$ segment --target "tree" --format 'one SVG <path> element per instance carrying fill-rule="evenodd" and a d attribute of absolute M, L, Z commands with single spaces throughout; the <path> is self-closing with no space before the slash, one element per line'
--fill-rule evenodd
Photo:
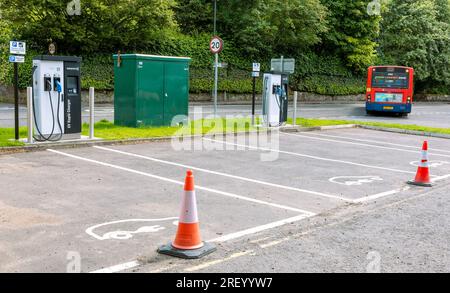
<path fill-rule="evenodd" d="M 439 21 L 439 12 L 437 2 L 430 0 L 393 0 L 390 4 L 388 12 L 383 16 L 384 31 L 382 42 L 383 51 L 387 58 L 399 65 L 414 66 L 417 80 L 423 83 L 431 83 L 434 81 L 450 84 L 450 32 L 448 23 Z"/>
<path fill-rule="evenodd" d="M 175 4 L 174 0 L 81 0 L 81 15 L 69 15 L 67 8 L 70 1 L 50 0 L 3 0 L 0 4 L 0 8 L 8 18 L 14 22 L 15 36 L 27 40 L 38 49 L 44 50 L 50 41 L 56 42 L 60 52 L 69 53 L 78 53 L 110 52 L 120 49 L 130 49 L 137 50 L 158 45 L 158 41 L 176 28 L 172 10 Z"/>
<path fill-rule="evenodd" d="M 294 55 L 300 50 L 316 44 L 321 40 L 320 35 L 327 30 L 326 19 L 326 8 L 321 4 L 319 0 L 251 0 L 247 1 L 231 0 L 219 2 L 219 33 L 223 34 L 225 38 L 232 40 L 236 46 L 242 50 L 242 53 L 250 57 L 255 57 L 265 58 L 280 54 L 289 55 Z"/>
<path fill-rule="evenodd" d="M 186 34 L 197 34 L 203 32 L 213 32 L 213 1 L 209 0 L 178 0 L 178 3 L 175 9 L 175 17 L 178 24 L 182 32 Z"/>
<path fill-rule="evenodd" d="M 330 25 L 330 31 L 324 36 L 326 45 L 324 49 L 328 52 L 335 52 L 346 62 L 349 67 L 358 72 L 364 72 L 369 65 L 373 64 L 376 58 L 376 52 L 377 44 L 375 41 L 379 34 L 380 28 L 379 26 L 381 17 L 374 15 L 372 16 L 367 13 L 368 4 L 373 0 L 358 1 L 352 0 L 322 0 L 322 2 L 328 9 L 331 15 L 329 19 Z"/>
<path fill-rule="evenodd" d="M 450 24 L 450 0 L 435 0 L 436 7 L 437 11 L 437 19 L 438 21 Z"/>
<path fill-rule="evenodd" d="M 0 18 L 0 83 L 2 83 L 6 81 L 7 80 L 8 72 L 9 71 L 5 69 L 8 67 L 9 43 L 12 39 L 12 37 L 11 24 L 7 21 L 2 18 Z"/>
<path fill-rule="evenodd" d="M 282 54 L 295 54 L 304 49 L 321 42 L 321 35 L 328 31 L 327 21 L 328 11 L 318 0 L 283 0 L 272 7 L 268 7 L 268 13 L 270 16 L 270 21 L 277 29 L 274 36 L 275 50 Z"/>

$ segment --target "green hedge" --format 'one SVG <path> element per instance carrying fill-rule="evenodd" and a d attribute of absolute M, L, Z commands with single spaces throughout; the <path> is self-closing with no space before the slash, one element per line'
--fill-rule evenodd
<path fill-rule="evenodd" d="M 99 90 L 114 90 L 114 69 L 112 57 L 112 53 L 111 55 L 101 55 L 93 57 L 89 57 L 83 58 L 82 65 L 82 89 L 88 89 L 89 87 L 93 87 Z"/>
<path fill-rule="evenodd" d="M 354 77 L 337 56 L 322 56 L 318 53 L 312 52 L 296 55 L 296 72 L 291 77 L 291 87 L 296 90 L 328 95 L 346 95 L 364 93 L 364 77 Z M 205 33 L 195 36 L 178 35 L 170 37 L 158 47 L 141 53 L 162 55 L 187 56 L 192 57 L 190 88 L 191 93 L 211 93 L 213 89 L 213 66 L 214 58 L 207 46 L 211 37 Z M 225 46 L 223 51 L 220 55 L 220 61 L 228 63 L 228 67 L 219 69 L 219 91 L 240 94 L 247 94 L 252 92 L 252 79 L 249 75 L 252 61 L 242 57 L 238 47 L 225 40 Z M 93 56 L 83 56 L 82 71 L 82 88 L 86 89 L 92 86 L 99 90 L 114 90 L 114 84 L 112 52 Z M 13 66 L 7 62 L 7 46 L 0 46 L 0 83 L 6 85 L 12 85 L 13 79 Z M 19 84 L 22 89 L 29 86 L 31 82 L 32 57 L 39 54 L 32 50 L 28 50 L 25 64 L 20 65 L 20 79 Z M 263 72 L 270 70 L 270 57 L 266 57 L 266 62 L 260 61 Z M 262 89 L 262 78 L 258 78 L 256 88 L 259 94 Z"/>
<path fill-rule="evenodd" d="M 295 89 L 299 91 L 315 93 L 325 95 L 342 95 L 363 94 L 365 91 L 365 87 L 366 81 L 364 78 L 352 77 L 345 77 L 323 76 L 311 76 L 299 79 L 295 85 Z"/>
<path fill-rule="evenodd" d="M 321 55 L 314 52 L 306 52 L 297 56 L 296 57 L 296 71 L 291 80 L 291 86 L 296 90 L 305 92 L 309 92 L 326 95 L 347 95 L 360 94 L 365 92 L 365 88 L 366 80 L 365 76 L 356 76 L 346 67 L 338 56 Z"/>

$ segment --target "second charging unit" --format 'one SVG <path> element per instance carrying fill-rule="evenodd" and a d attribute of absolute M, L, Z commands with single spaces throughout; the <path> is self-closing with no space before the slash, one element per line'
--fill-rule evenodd
<path fill-rule="evenodd" d="M 288 74 L 272 73 L 266 73 L 263 77 L 263 111 L 264 123 L 269 127 L 277 127 L 282 125 L 287 122 L 288 110 Z"/>

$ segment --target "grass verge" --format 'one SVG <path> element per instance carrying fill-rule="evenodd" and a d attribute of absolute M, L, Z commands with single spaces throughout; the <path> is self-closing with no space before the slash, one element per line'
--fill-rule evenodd
<path fill-rule="evenodd" d="M 95 124 L 95 136 L 107 140 L 119 140 L 130 139 L 151 138 L 176 136 L 197 135 L 220 133 L 233 133 L 259 129 L 251 126 L 251 119 L 205 119 L 200 120 L 194 121 L 189 125 L 185 127 L 146 127 L 134 128 L 119 126 L 115 125 L 111 122 L 103 120 Z M 83 135 L 88 135 L 89 128 L 89 124 L 83 124 Z"/>
<path fill-rule="evenodd" d="M 416 131 L 431 133 L 442 134 L 450 135 L 450 128 L 440 128 L 424 126 L 416 125 L 410 125 L 391 123 L 373 122 L 369 122 L 353 120 L 333 120 L 317 119 L 313 119 L 297 118 L 297 124 L 306 127 L 315 127 L 326 126 L 339 125 L 354 124 L 387 128 Z M 292 119 L 288 122 L 291 123 Z"/>
<path fill-rule="evenodd" d="M 211 134 L 216 133 L 233 133 L 260 129 L 251 126 L 251 119 L 207 119 L 195 121 L 186 127 L 148 127 L 134 128 L 117 126 L 108 121 L 103 120 L 95 124 L 95 136 L 107 140 L 119 140 L 162 137 Z M 416 125 L 409 125 L 390 123 L 372 122 L 368 122 L 349 120 L 331 120 L 315 119 L 297 118 L 297 124 L 306 127 L 314 127 L 353 124 L 408 130 L 450 135 L 450 128 L 439 128 Z M 10 140 L 14 135 L 14 128 L 0 128 L 0 147 L 6 147 L 23 146 L 24 143 Z M 20 127 L 20 137 L 27 137 L 27 127 Z M 89 128 L 89 124 L 84 124 L 82 131 L 83 135 L 88 135 Z M 292 123 L 292 119 L 289 119 L 288 123 Z"/>
<path fill-rule="evenodd" d="M 11 140 L 15 137 L 14 128 L 0 128 L 0 147 L 8 147 L 21 146 L 26 145 L 22 142 Z M 26 137 L 27 135 L 27 128 L 22 126 L 19 130 L 20 137 Z"/>

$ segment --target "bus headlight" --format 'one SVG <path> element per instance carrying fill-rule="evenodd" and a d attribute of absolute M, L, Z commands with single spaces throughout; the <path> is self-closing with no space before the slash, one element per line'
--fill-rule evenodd
<path fill-rule="evenodd" d="M 407 97 L 407 103 L 411 103 L 411 97 Z"/>
<path fill-rule="evenodd" d="M 367 102 L 369 102 L 370 104 L 371 100 L 371 95 L 368 95 L 367 98 Z"/>

